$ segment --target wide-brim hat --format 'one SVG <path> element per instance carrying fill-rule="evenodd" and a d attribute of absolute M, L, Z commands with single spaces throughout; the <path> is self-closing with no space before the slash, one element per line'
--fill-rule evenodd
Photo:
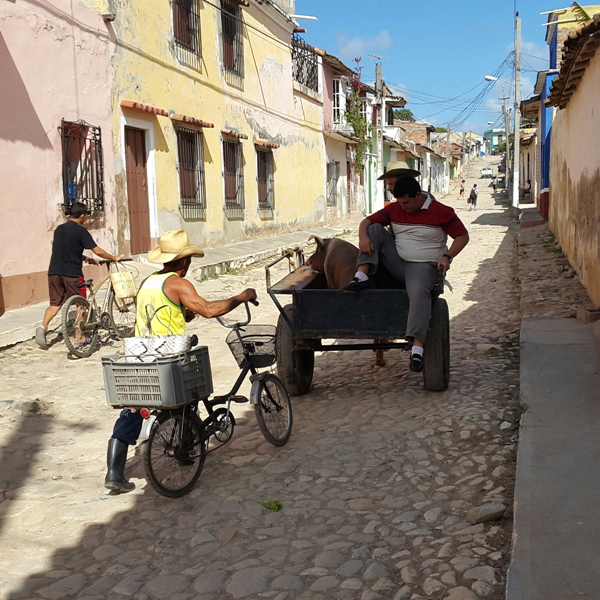
<path fill-rule="evenodd" d="M 385 172 L 376 179 L 380 180 L 384 180 L 390 177 L 398 177 L 407 176 L 416 177 L 420 175 L 420 171 L 410 168 L 405 161 L 391 161 L 387 163 Z"/>
<path fill-rule="evenodd" d="M 183 230 L 169 230 L 159 238 L 159 245 L 151 250 L 148 254 L 147 260 L 152 263 L 163 264 L 189 256 L 203 257 L 204 253 L 202 249 L 197 246 L 190 244 L 187 232 Z"/>

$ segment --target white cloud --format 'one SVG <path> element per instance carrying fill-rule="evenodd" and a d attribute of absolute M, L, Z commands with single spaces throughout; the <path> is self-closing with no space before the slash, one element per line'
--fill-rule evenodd
<path fill-rule="evenodd" d="M 522 53 L 526 59 L 532 59 L 535 64 L 536 68 L 540 69 L 547 68 L 547 64 L 543 66 L 543 62 L 549 63 L 549 51 L 547 46 L 538 46 L 537 43 L 524 41 L 521 45 Z"/>
<path fill-rule="evenodd" d="M 387 30 L 383 30 L 372 37 L 368 38 L 357 36 L 351 37 L 341 34 L 337 35 L 337 42 L 340 58 L 347 60 L 359 57 L 365 57 L 367 53 L 376 54 L 390 49 L 394 43 L 391 35 Z"/>

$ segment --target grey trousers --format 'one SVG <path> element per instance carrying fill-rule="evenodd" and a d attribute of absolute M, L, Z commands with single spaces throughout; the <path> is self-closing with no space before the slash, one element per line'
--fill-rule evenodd
<path fill-rule="evenodd" d="M 370 264 L 369 275 L 375 274 L 379 265 L 383 265 L 393 277 L 403 284 L 407 291 L 409 299 L 409 308 L 406 337 L 424 341 L 428 330 L 432 304 L 431 291 L 438 279 L 437 264 L 432 262 L 412 262 L 404 261 L 398 254 L 393 236 L 381 224 L 371 224 L 368 229 L 368 235 L 373 244 L 374 248 L 372 255 L 360 252 L 357 261 L 357 265 Z"/>

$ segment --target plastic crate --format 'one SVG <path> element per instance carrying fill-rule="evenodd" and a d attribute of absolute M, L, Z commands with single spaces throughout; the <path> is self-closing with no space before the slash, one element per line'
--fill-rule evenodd
<path fill-rule="evenodd" d="M 116 354 L 102 358 L 102 363 L 107 403 L 116 407 L 167 407 L 171 408 L 184 405 L 200 398 L 207 398 L 213 391 L 213 386 L 208 347 L 202 346 L 185 353 L 161 357 L 157 356 L 152 362 L 137 363 L 127 362 Z"/>

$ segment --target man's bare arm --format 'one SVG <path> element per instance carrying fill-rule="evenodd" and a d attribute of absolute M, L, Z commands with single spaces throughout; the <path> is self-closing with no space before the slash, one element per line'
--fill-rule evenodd
<path fill-rule="evenodd" d="M 453 258 L 457 256 L 464 248 L 468 244 L 469 240 L 468 232 L 465 236 L 458 236 L 454 239 L 452 244 L 448 250 L 446 254 Z M 442 256 L 437 262 L 438 268 L 442 267 L 444 271 L 444 276 L 450 268 L 450 262 L 446 256 Z"/>
<path fill-rule="evenodd" d="M 116 262 L 120 261 L 122 257 L 118 255 L 112 256 L 114 255 L 110 254 L 98 246 L 92 248 L 92 252 L 103 259 Z"/>
<path fill-rule="evenodd" d="M 368 235 L 367 231 L 369 227 L 372 223 L 368 218 L 364 218 L 361 222 L 359 226 L 358 238 L 360 251 L 366 253 L 370 255 L 374 251 L 373 245 Z"/>
<path fill-rule="evenodd" d="M 198 295 L 193 285 L 185 279 L 172 277 L 165 283 L 165 291 L 170 299 L 174 302 L 181 304 L 189 310 L 206 318 L 211 318 L 225 315 L 243 303 L 255 300 L 257 296 L 255 290 L 250 287 L 239 294 L 228 299 L 215 301 L 208 301 Z"/>

